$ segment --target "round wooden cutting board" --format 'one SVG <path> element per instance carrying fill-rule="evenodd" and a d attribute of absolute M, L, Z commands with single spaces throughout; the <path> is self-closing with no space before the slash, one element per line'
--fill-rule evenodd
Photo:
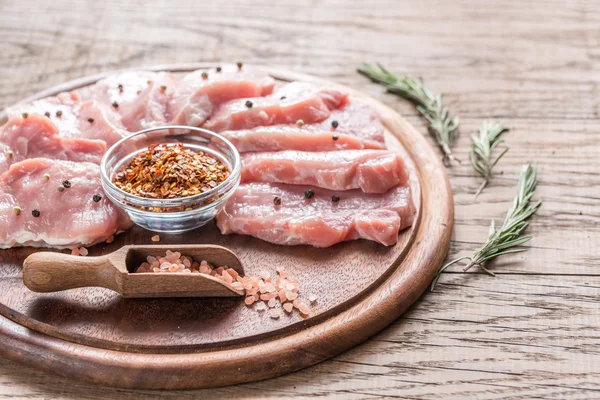
<path fill-rule="evenodd" d="M 0 355 L 60 375 L 112 386 L 143 389 L 174 389 L 222 386 L 268 378 L 291 372 L 327 359 L 367 339 L 395 320 L 424 292 L 446 255 L 453 226 L 453 202 L 451 188 L 439 155 L 415 129 L 390 108 L 346 87 L 355 96 L 361 96 L 376 109 L 388 131 L 386 139 L 389 147 L 403 153 L 410 169 L 413 198 L 418 210 L 414 225 L 400 234 L 398 245 L 387 247 L 364 240 L 348 242 L 324 249 L 301 246 L 290 247 L 274 245 L 246 236 L 220 234 L 214 224 L 182 235 L 161 235 L 161 244 L 196 243 L 212 243 L 226 246 L 238 254 L 247 275 L 257 275 L 262 269 L 274 273 L 277 266 L 283 266 L 290 275 L 297 277 L 302 295 L 313 294 L 317 296 L 309 317 L 303 318 L 297 313 L 276 319 L 245 306 L 242 298 L 124 299 L 107 289 L 87 288 L 48 294 L 33 293 L 22 284 L 22 261 L 37 249 L 21 248 L 0 251 Z M 111 252 L 126 244 L 150 244 L 153 233 L 135 228 L 121 235 L 111 244 L 100 244 L 89 249 L 92 256 Z M 82 89 L 105 75 L 98 75 L 70 82 L 39 93 L 25 101 L 56 94 L 60 91 Z M 280 81 L 299 80 L 332 84 L 316 77 L 265 67 L 266 71 Z M 182 72 L 215 65 L 195 65 L 159 66 L 149 69 Z"/>

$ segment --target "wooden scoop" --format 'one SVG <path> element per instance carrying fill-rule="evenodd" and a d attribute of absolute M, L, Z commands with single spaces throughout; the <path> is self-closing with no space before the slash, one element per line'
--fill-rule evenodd
<path fill-rule="evenodd" d="M 155 297 L 217 297 L 242 296 L 245 291 L 235 289 L 229 284 L 217 278 L 202 273 L 132 273 L 148 256 L 163 256 L 167 250 L 177 251 L 198 261 L 205 260 L 214 266 L 228 266 L 243 276 L 243 269 L 240 261 L 233 252 L 223 247 L 214 245 L 158 245 L 138 246 L 132 245 L 123 247 L 117 251 L 100 257 L 84 257 L 52 252 L 40 252 L 32 254 L 23 262 L 23 282 L 31 290 L 37 292 L 52 292 L 75 288 L 96 286 L 114 290 L 126 298 Z"/>

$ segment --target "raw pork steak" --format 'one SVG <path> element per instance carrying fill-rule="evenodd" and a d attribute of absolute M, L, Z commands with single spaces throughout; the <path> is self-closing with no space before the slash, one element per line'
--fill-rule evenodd
<path fill-rule="evenodd" d="M 22 117 L 25 113 L 29 116 L 36 116 L 48 118 L 55 125 L 59 135 L 66 138 L 96 139 L 105 141 L 109 147 L 128 134 L 125 128 L 120 121 L 120 117 L 110 106 L 94 101 L 81 102 L 77 94 L 64 92 L 56 96 L 49 97 L 26 104 L 17 105 L 6 110 L 8 115 L 15 118 Z"/>
<path fill-rule="evenodd" d="M 104 196 L 98 203 L 93 200 L 94 193 L 103 195 L 101 186 L 99 166 L 91 163 L 48 160 L 39 158 L 26 160 L 13 165 L 0 178 L 0 248 L 7 248 L 17 246 L 27 246 L 69 248 L 82 245 L 89 245 L 103 241 L 112 235 L 129 227 L 132 223 Z M 56 188 L 65 180 L 69 180 L 72 186 L 60 193 Z M 13 207 L 20 207 L 21 211 L 20 215 L 16 215 Z M 40 214 L 37 218 L 32 215 L 33 210 L 38 210 Z M 44 180 L 44 174 L 49 174 L 50 180 Z"/>
<path fill-rule="evenodd" d="M 403 161 L 399 154 L 391 151 L 383 150 L 344 150 L 346 151 L 318 152 L 284 151 L 278 152 L 249 153 L 243 156 L 242 182 L 259 182 L 282 183 L 301 185 L 309 185 L 334 190 L 341 191 L 360 188 L 364 193 L 385 193 L 391 188 L 399 185 L 406 186 L 408 181 L 408 175 Z"/>
<path fill-rule="evenodd" d="M 229 139 L 240 152 L 272 151 L 285 150 L 321 151 L 352 149 L 385 149 L 384 128 L 373 109 L 363 102 L 350 98 L 348 103 L 341 108 L 333 110 L 328 118 L 324 121 L 299 127 L 295 123 L 256 127 L 251 129 L 224 131 L 220 133 Z M 337 125 L 336 129 L 332 125 Z"/>
<path fill-rule="evenodd" d="M 86 95 L 113 108 L 120 116 L 121 122 L 128 131 L 133 132 L 166 124 L 169 118 L 168 111 L 169 100 L 173 94 L 178 83 L 177 79 L 173 74 L 166 72 L 126 71 L 106 78 L 97 82 Z"/>
<path fill-rule="evenodd" d="M 314 197 L 307 199 L 304 192 L 310 188 L 303 186 L 251 183 L 240 185 L 217 218 L 217 225 L 223 234 L 236 233 L 250 235 L 274 243 L 286 245 L 308 244 L 318 247 L 327 247 L 343 241 L 362 238 L 388 245 L 396 244 L 399 231 L 411 225 L 415 211 L 408 187 L 397 187 L 382 195 L 366 194 L 356 190 L 338 193 L 323 189 L 314 189 Z M 340 200 L 334 203 L 331 198 L 335 194 L 339 195 Z M 274 200 L 277 196 L 281 200 L 280 205 L 276 205 Z"/>
<path fill-rule="evenodd" d="M 18 116 L 12 116 L 0 130 L 0 147 L 4 150 L 0 154 L 0 173 L 6 171 L 10 165 L 27 158 L 42 157 L 52 159 L 90 162 L 99 164 L 107 148 L 105 141 L 73 138 L 65 138 L 59 135 L 56 125 L 49 119 L 44 116 L 33 114 L 26 117 Z"/>
<path fill-rule="evenodd" d="M 295 123 L 301 119 L 304 123 L 313 123 L 322 121 L 328 118 L 333 110 L 344 104 L 347 100 L 347 94 L 335 88 L 319 87 L 309 83 L 299 82 L 293 82 L 283 86 L 268 96 L 236 100 L 223 104 L 209 120 L 204 124 L 205 128 L 215 131 L 249 129 L 253 127 Z"/>
<path fill-rule="evenodd" d="M 170 123 L 174 125 L 184 125 L 199 126 L 207 120 L 218 106 L 233 99 L 258 97 L 270 94 L 273 90 L 275 81 L 265 73 L 245 67 L 241 71 L 235 65 L 226 65 L 218 72 L 214 69 L 195 71 L 183 77 L 174 93 L 169 105 L 171 119 Z M 202 74 L 207 74 L 205 80 Z"/>

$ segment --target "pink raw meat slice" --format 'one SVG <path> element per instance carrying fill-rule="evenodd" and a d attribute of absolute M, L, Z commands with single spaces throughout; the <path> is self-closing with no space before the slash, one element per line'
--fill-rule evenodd
<path fill-rule="evenodd" d="M 112 235 L 129 227 L 131 223 L 103 194 L 100 179 L 99 166 L 91 163 L 60 161 L 39 158 L 26 160 L 13 165 L 9 170 L 0 176 L 0 248 L 19 246 L 27 246 L 69 248 L 82 245 L 86 246 L 104 241 Z M 59 193 L 57 188 L 64 180 L 69 180 L 72 186 Z M 99 203 L 92 200 L 95 193 L 103 196 Z M 39 217 L 31 215 L 35 209 L 39 211 Z M 15 207 L 19 207 L 21 211 L 19 215 L 14 212 Z M 45 174 L 49 175 L 49 181 L 44 178 Z"/>
<path fill-rule="evenodd" d="M 8 109 L 7 114 L 12 117 L 22 117 L 25 113 L 29 116 L 44 116 L 54 123 L 59 135 L 66 138 L 77 138 L 103 140 L 109 147 L 128 134 L 125 128 L 121 123 L 119 115 L 108 106 L 94 101 L 80 102 L 78 95 L 72 92 L 68 93 L 64 92 L 56 96 L 49 97 L 26 104 L 17 105 Z"/>
<path fill-rule="evenodd" d="M 184 125 L 199 126 L 209 118 L 217 107 L 223 103 L 236 99 L 258 97 L 270 94 L 274 87 L 274 79 L 262 72 L 245 67 L 241 70 L 232 65 L 222 66 L 220 73 L 214 69 L 194 71 L 181 79 L 169 105 L 170 114 L 172 118 L 170 122 L 174 125 Z M 207 74 L 205 80 L 202 74 Z"/>
<path fill-rule="evenodd" d="M 128 131 L 133 132 L 166 124 L 168 118 L 168 103 L 176 88 L 178 81 L 174 75 L 167 72 L 126 71 L 108 77 L 97 82 L 86 95 L 113 108 L 120 115 L 122 123 Z"/>
<path fill-rule="evenodd" d="M 250 129 L 259 126 L 296 123 L 300 120 L 306 124 L 319 122 L 328 118 L 333 110 L 344 104 L 347 100 L 348 95 L 341 90 L 331 87 L 320 87 L 306 82 L 293 82 L 283 86 L 268 96 L 247 99 L 233 100 L 222 105 L 204 125 L 205 128 L 218 132 L 228 130 Z"/>
<path fill-rule="evenodd" d="M 62 136 L 69 137 L 79 137 L 79 129 L 77 119 L 77 115 L 73 112 L 73 108 L 80 100 L 79 96 L 74 92 L 62 92 L 56 96 L 52 96 L 24 104 L 18 104 L 12 107 L 7 108 L 6 112 L 9 117 L 19 117 L 26 113 L 29 115 L 35 115 L 46 116 L 51 119 L 55 123 L 58 130 Z"/>
<path fill-rule="evenodd" d="M 33 114 L 26 117 L 18 116 L 12 116 L 0 130 L 0 143 L 3 150 L 0 154 L 0 173 L 6 171 L 10 165 L 28 158 L 43 157 L 52 159 L 90 162 L 99 164 L 107 148 L 105 141 L 73 138 L 65 138 L 59 135 L 56 127 L 51 120 L 43 116 Z"/>
<path fill-rule="evenodd" d="M 384 194 L 366 194 L 356 190 L 336 193 L 325 189 L 314 189 L 314 197 L 307 199 L 304 192 L 310 187 L 303 186 L 251 183 L 240 185 L 217 218 L 217 225 L 223 234 L 235 233 L 249 235 L 274 243 L 286 245 L 310 244 L 316 247 L 327 247 L 346 240 L 363 239 L 372 240 L 389 246 L 396 243 L 399 231 L 411 225 L 415 211 L 410 194 L 410 189 L 406 187 L 397 187 Z M 333 202 L 332 197 L 335 193 L 341 199 L 337 202 Z M 274 200 L 277 196 L 281 200 L 280 205 L 276 205 Z"/>
<path fill-rule="evenodd" d="M 385 193 L 391 188 L 399 185 L 403 186 L 407 185 L 408 177 L 404 162 L 399 154 L 391 151 L 383 150 L 350 150 L 327 152 L 303 152 L 290 150 L 292 151 L 249 153 L 243 156 L 242 182 L 257 182 L 284 183 L 300 185 L 309 185 L 327 189 L 341 191 L 353 189 L 360 189 L 366 193 Z"/>
<path fill-rule="evenodd" d="M 333 110 L 327 120 L 313 124 L 307 124 L 299 127 L 295 124 L 264 126 L 241 130 L 229 130 L 220 133 L 229 139 L 240 152 L 272 151 L 287 150 L 320 151 L 351 149 L 385 149 L 384 128 L 373 109 L 365 103 L 351 97 L 346 105 L 338 109 Z M 332 124 L 337 125 L 336 129 Z"/>

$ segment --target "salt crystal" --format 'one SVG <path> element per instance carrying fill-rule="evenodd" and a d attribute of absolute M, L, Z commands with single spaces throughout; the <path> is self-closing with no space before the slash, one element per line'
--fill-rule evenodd
<path fill-rule="evenodd" d="M 170 250 L 168 250 L 166 251 L 166 255 L 167 257 L 172 256 L 170 255 L 174 253 Z"/>
<path fill-rule="evenodd" d="M 187 273 L 192 273 L 192 271 L 188 269 L 184 269 L 180 272 Z"/>
<path fill-rule="evenodd" d="M 255 302 L 255 298 L 253 296 L 249 296 L 245 298 L 245 304 L 249 306 L 250 305 L 251 305 Z"/>
<path fill-rule="evenodd" d="M 295 287 L 293 283 L 288 283 L 285 288 L 290 291 L 294 290 Z"/>
<path fill-rule="evenodd" d="M 296 299 L 298 296 L 298 294 L 297 293 L 288 291 L 286 294 L 287 299 L 292 301 Z"/>
<path fill-rule="evenodd" d="M 300 299 L 296 299 L 293 301 L 293 305 L 295 308 L 299 308 L 299 307 L 301 303 Z"/>
<path fill-rule="evenodd" d="M 283 279 L 287 278 L 288 276 L 287 272 L 283 271 L 280 272 L 280 277 Z"/>
<path fill-rule="evenodd" d="M 163 269 L 168 269 L 171 265 L 172 264 L 166 261 L 161 264 L 160 263 L 160 268 Z"/>
<path fill-rule="evenodd" d="M 160 237 L 159 235 L 155 235 L 151 237 L 151 241 L 154 242 L 158 242 L 160 241 Z M 168 250 L 167 253 L 169 252 Z"/>
<path fill-rule="evenodd" d="M 147 262 L 151 264 L 155 262 L 156 260 L 157 262 L 157 258 L 153 256 L 148 256 L 147 258 Z"/>
<path fill-rule="evenodd" d="M 257 302 L 256 310 L 259 311 L 263 311 L 267 309 L 267 305 L 263 302 L 259 302 L 258 304 Z"/>
<path fill-rule="evenodd" d="M 275 292 L 276 290 L 275 286 L 271 283 L 269 282 L 264 285 L 264 290 L 269 293 Z"/>
<path fill-rule="evenodd" d="M 272 298 L 268 301 L 268 305 L 270 309 L 271 308 L 275 307 L 276 303 L 276 300 L 273 298 Z"/>
<path fill-rule="evenodd" d="M 317 298 L 316 295 L 312 294 L 309 296 L 309 300 L 311 304 L 312 303 L 316 302 Z"/>
<path fill-rule="evenodd" d="M 239 282 L 234 282 L 230 285 L 235 289 L 238 290 L 242 290 L 244 289 L 243 285 Z"/>
<path fill-rule="evenodd" d="M 288 313 L 291 313 L 293 310 L 293 304 L 291 303 L 285 303 L 283 306 L 284 310 Z"/>
<path fill-rule="evenodd" d="M 111 235 L 106 241 L 107 244 L 109 244 L 113 242 L 114 240 L 114 235 Z"/>
<path fill-rule="evenodd" d="M 73 248 L 71 254 L 75 256 L 79 256 L 79 250 L 78 248 L 74 248 L 74 250 Z"/>
<path fill-rule="evenodd" d="M 185 258 L 183 261 L 184 266 L 189 267 L 191 267 L 191 261 L 190 263 L 189 259 Z"/>
<path fill-rule="evenodd" d="M 279 274 L 280 273 L 285 270 L 284 269 L 284 268 L 280 266 L 278 266 L 277 268 L 276 266 L 276 270 Z"/>
<path fill-rule="evenodd" d="M 278 294 L 279 298 L 282 303 L 286 302 L 287 300 L 286 294 L 284 290 L 280 290 Z"/>
<path fill-rule="evenodd" d="M 279 318 L 281 314 L 279 310 L 275 309 L 269 309 L 270 317 L 274 319 L 278 319 Z"/>
<path fill-rule="evenodd" d="M 310 311 L 310 308 L 305 303 L 301 303 L 298 308 L 301 314 L 306 315 L 308 315 Z"/>
<path fill-rule="evenodd" d="M 263 270 L 262 272 L 261 270 L 260 277 L 263 279 L 269 279 L 270 277 L 270 273 L 267 271 Z"/>

